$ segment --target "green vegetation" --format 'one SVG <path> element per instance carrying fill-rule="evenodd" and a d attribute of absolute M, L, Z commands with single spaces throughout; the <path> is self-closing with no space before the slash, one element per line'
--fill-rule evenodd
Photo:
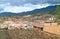
<path fill-rule="evenodd" d="M 55 16 L 56 18 L 56 22 L 60 22 L 60 5 L 56 6 L 55 10 L 50 12 L 46 12 L 45 14 L 50 14 Z M 42 13 L 38 14 L 33 14 L 33 16 L 40 16 L 44 15 L 44 13 L 40 14 Z M 47 18 L 49 18 L 48 16 Z"/>
<path fill-rule="evenodd" d="M 55 10 L 53 11 L 44 13 L 34 14 L 31 16 L 38 16 L 38 17 L 46 14 L 50 14 L 55 16 L 56 17 L 55 21 L 58 22 L 60 22 L 60 6 L 56 6 Z M 45 17 L 48 18 L 49 18 L 49 16 Z M 39 19 L 40 19 L 40 18 L 39 17 Z"/>
<path fill-rule="evenodd" d="M 60 15 L 60 6 L 56 6 L 56 9 L 53 11 L 48 14 L 56 15 Z"/>
<path fill-rule="evenodd" d="M 56 21 L 59 21 L 60 19 L 60 6 L 56 6 L 56 9 L 53 11 L 48 13 L 54 15 L 56 17 Z"/>

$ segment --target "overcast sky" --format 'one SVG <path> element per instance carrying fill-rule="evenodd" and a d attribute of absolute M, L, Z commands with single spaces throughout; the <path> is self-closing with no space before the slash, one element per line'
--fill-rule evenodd
<path fill-rule="evenodd" d="M 22 12 L 31 11 L 35 9 L 38 9 L 47 7 L 53 5 L 57 5 L 58 4 L 59 5 L 60 4 L 60 0 L 0 0 L 0 12 L 12 12 L 17 13 Z"/>

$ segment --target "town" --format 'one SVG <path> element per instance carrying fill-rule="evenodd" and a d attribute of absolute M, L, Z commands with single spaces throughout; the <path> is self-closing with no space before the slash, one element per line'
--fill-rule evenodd
<path fill-rule="evenodd" d="M 56 20 L 55 16 L 54 16 L 50 14 L 42 15 L 44 14 L 40 15 L 33 16 L 35 15 L 33 15 L 21 16 L 8 17 L 4 17 L 0 18 L 0 30 L 5 29 L 10 29 L 8 30 L 16 29 L 20 29 L 21 28 L 26 29 L 30 29 L 34 27 L 34 26 L 38 27 L 42 27 L 44 31 L 46 31 L 52 33 L 59 34 L 60 30 L 59 32 L 60 28 L 59 30 L 60 24 L 55 21 Z M 52 27 L 54 28 L 51 28 Z"/>

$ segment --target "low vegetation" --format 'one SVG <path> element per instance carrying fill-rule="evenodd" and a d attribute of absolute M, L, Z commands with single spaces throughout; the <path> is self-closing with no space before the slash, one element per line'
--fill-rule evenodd
<path fill-rule="evenodd" d="M 36 28 L 32 28 L 34 29 L 22 29 L 10 30 L 5 31 L 7 36 L 7 39 L 55 39 L 53 38 L 58 39 L 60 39 L 60 37 L 57 37 L 59 36 L 51 33 L 50 33 L 43 31 L 45 32 L 40 32 L 42 31 Z"/>

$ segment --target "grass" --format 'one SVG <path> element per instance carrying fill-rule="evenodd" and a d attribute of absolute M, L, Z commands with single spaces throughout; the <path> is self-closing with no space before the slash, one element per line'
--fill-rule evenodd
<path fill-rule="evenodd" d="M 52 33 L 46 32 L 45 31 L 44 32 L 41 32 L 42 31 L 36 28 L 33 28 L 33 29 L 16 29 L 16 30 L 5 30 L 5 31 L 4 30 L 2 34 L 0 34 L 1 36 L 4 36 L 4 35 L 7 36 L 5 38 L 7 38 L 7 39 L 52 39 L 52 38 L 55 38 L 55 39 L 60 39 L 60 37 L 59 36 Z M 0 32 L 0 33 L 2 33 Z M 2 39 L 0 38 L 0 39 Z M 4 33 L 4 34 L 3 33 Z"/>

